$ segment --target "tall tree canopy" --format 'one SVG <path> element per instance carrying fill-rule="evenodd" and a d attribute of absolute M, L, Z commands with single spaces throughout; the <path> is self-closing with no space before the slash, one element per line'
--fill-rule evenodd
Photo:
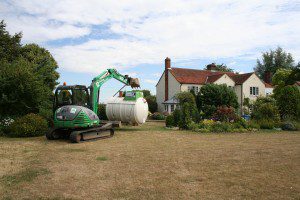
<path fill-rule="evenodd" d="M 6 29 L 6 25 L 3 20 L 0 23 L 0 61 L 2 62 L 5 60 L 9 62 L 13 61 L 15 58 L 19 56 L 21 46 L 20 42 L 22 37 L 22 33 L 17 33 L 14 35 L 10 35 L 8 31 Z"/>
<path fill-rule="evenodd" d="M 291 54 L 290 53 L 286 53 L 281 47 L 279 47 L 275 50 L 276 51 L 272 50 L 268 52 L 264 52 L 262 55 L 262 59 L 260 61 L 258 58 L 256 67 L 254 69 L 256 73 L 261 77 L 259 78 L 264 78 L 266 72 L 270 72 L 273 74 L 275 74 L 278 69 L 293 69 L 294 67 L 294 60 Z"/>
<path fill-rule="evenodd" d="M 23 46 L 20 43 L 22 35 L 19 33 L 11 36 L 6 29 L 6 25 L 3 20 L 0 23 L 0 116 L 18 116 L 33 112 L 34 113 L 39 113 L 45 115 L 51 113 L 51 98 L 53 94 L 53 90 L 57 84 L 56 80 L 60 77 L 56 70 L 58 67 L 56 62 L 50 53 L 45 49 L 35 44 L 30 44 Z"/>
<path fill-rule="evenodd" d="M 223 64 L 219 64 L 215 65 L 215 66 L 214 70 L 218 71 L 227 72 L 234 72 L 234 70 L 230 68 Z M 208 67 L 210 65 L 207 65 L 205 69 L 205 70 L 209 70 Z"/>

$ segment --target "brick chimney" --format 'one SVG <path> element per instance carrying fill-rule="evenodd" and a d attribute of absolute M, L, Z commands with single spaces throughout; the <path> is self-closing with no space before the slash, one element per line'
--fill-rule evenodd
<path fill-rule="evenodd" d="M 271 84 L 272 80 L 272 72 L 268 71 L 266 71 L 264 75 L 264 82 L 270 84 Z"/>
<path fill-rule="evenodd" d="M 170 58 L 167 57 L 165 60 L 165 101 L 167 101 L 169 99 L 168 94 L 168 71 L 171 67 L 171 62 Z"/>
<path fill-rule="evenodd" d="M 214 71 L 212 70 L 216 70 L 216 66 L 215 63 L 210 63 L 212 64 L 207 65 L 207 70 Z"/>

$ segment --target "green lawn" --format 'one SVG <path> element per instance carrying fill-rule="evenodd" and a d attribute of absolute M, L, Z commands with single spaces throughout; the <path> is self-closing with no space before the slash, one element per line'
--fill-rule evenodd
<path fill-rule="evenodd" d="M 233 134 L 197 134 L 187 131 L 177 131 L 163 128 L 163 123 L 149 122 L 142 126 L 136 127 L 124 127 L 116 131 L 115 137 L 111 138 L 77 144 L 72 144 L 65 140 L 49 141 L 42 137 L 20 139 L 0 138 L 0 199 L 158 199 L 300 199 L 300 132 L 269 132 Z"/>

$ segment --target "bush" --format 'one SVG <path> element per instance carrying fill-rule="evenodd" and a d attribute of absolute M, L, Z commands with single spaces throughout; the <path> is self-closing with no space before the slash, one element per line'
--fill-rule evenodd
<path fill-rule="evenodd" d="M 172 115 L 170 115 L 166 117 L 166 127 L 173 127 L 174 125 L 174 116 Z"/>
<path fill-rule="evenodd" d="M 97 113 L 100 120 L 108 120 L 106 113 L 106 104 L 98 104 L 98 113 Z"/>
<path fill-rule="evenodd" d="M 277 101 L 280 112 L 281 118 L 283 119 L 290 118 L 295 119 L 300 118 L 300 93 L 299 89 L 295 86 L 284 86 L 283 88 L 279 87 L 274 89 L 274 96 Z"/>
<path fill-rule="evenodd" d="M 192 121 L 197 123 L 200 120 L 200 116 L 195 104 L 193 104 L 185 102 L 181 108 L 180 112 L 180 120 L 178 124 L 179 128 L 186 129 L 187 129 L 188 123 L 189 125 Z"/>
<path fill-rule="evenodd" d="M 16 119 L 10 126 L 8 131 L 7 136 L 14 137 L 31 137 L 44 135 L 48 129 L 47 121 L 42 117 L 36 114 L 28 114 L 24 116 Z"/>
<path fill-rule="evenodd" d="M 296 124 L 292 122 L 283 122 L 281 126 L 282 130 L 292 131 L 296 131 L 297 129 Z"/>
<path fill-rule="evenodd" d="M 15 120 L 9 117 L 7 117 L 0 120 L 0 135 L 5 135 L 5 133 L 7 133 L 9 129 L 9 127 L 14 121 Z"/>
<path fill-rule="evenodd" d="M 237 96 L 233 89 L 228 87 L 225 85 L 208 84 L 201 87 L 200 91 L 197 95 L 196 100 L 197 98 L 197 106 L 198 110 L 203 112 L 205 117 L 207 118 L 211 118 L 212 116 L 216 111 L 219 106 L 225 106 L 229 107 L 238 108 L 238 103 Z"/>
<path fill-rule="evenodd" d="M 176 95 L 176 99 L 178 99 L 180 105 L 182 106 L 186 103 L 192 104 L 196 104 L 195 97 L 191 92 L 181 92 L 177 94 Z"/>
<path fill-rule="evenodd" d="M 272 129 L 276 126 L 275 125 L 274 121 L 265 119 L 258 121 L 258 123 L 260 127 L 260 129 Z"/>
<path fill-rule="evenodd" d="M 263 125 L 264 128 L 265 124 L 268 128 L 268 125 L 271 126 L 280 121 L 279 112 L 275 99 L 274 99 L 270 97 L 259 97 L 254 104 L 253 109 L 253 111 L 251 115 L 251 118 Z"/>
<path fill-rule="evenodd" d="M 235 129 L 236 128 L 241 128 L 248 129 L 248 124 L 246 120 L 240 117 L 236 118 L 236 119 L 233 125 Z"/>
<path fill-rule="evenodd" d="M 146 100 L 148 104 L 149 110 L 151 113 L 157 112 L 158 104 L 157 106 L 156 100 L 156 96 L 152 95 L 151 95 L 144 97 Z"/>
<path fill-rule="evenodd" d="M 226 122 L 230 122 L 235 121 L 238 117 L 235 112 L 235 109 L 232 107 L 223 106 L 219 106 L 217 109 L 217 110 L 213 115 L 213 119 L 216 121 Z"/>
<path fill-rule="evenodd" d="M 174 116 L 174 123 L 173 123 L 175 127 L 178 127 L 180 121 L 181 115 L 181 111 L 180 110 L 176 108 L 172 115 Z"/>
<path fill-rule="evenodd" d="M 230 124 L 228 123 L 215 123 L 211 125 L 209 129 L 211 132 L 231 132 L 232 130 L 232 128 Z"/>
<path fill-rule="evenodd" d="M 250 120 L 248 123 L 248 129 L 260 129 L 260 125 L 254 120 Z"/>
<path fill-rule="evenodd" d="M 164 120 L 165 118 L 166 117 L 162 114 L 158 112 L 156 112 L 152 114 L 151 118 L 154 120 Z"/>

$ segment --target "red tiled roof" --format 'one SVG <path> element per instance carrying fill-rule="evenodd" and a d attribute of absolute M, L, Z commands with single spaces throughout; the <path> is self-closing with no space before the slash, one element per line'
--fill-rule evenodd
<path fill-rule="evenodd" d="M 206 83 L 213 83 L 218 80 L 218 79 L 224 75 L 225 74 L 217 74 L 215 75 L 211 75 L 207 77 Z"/>
<path fill-rule="evenodd" d="M 271 84 L 267 83 L 265 83 L 265 87 L 268 88 L 273 88 L 273 86 Z"/>
<path fill-rule="evenodd" d="M 231 75 L 231 77 L 235 82 L 237 84 L 241 84 L 245 82 L 253 73 L 252 71 L 252 73 L 238 74 Z"/>
<path fill-rule="evenodd" d="M 296 85 L 300 86 L 300 81 L 296 81 L 295 84 Z"/>
<path fill-rule="evenodd" d="M 205 84 L 209 76 L 214 76 L 214 77 L 209 78 L 212 79 L 216 79 L 215 81 L 219 78 L 218 76 L 220 75 L 226 74 L 230 76 L 234 76 L 235 74 L 232 72 L 225 72 L 205 70 L 188 69 L 180 68 L 172 68 L 171 67 L 170 72 L 175 78 L 179 83 L 188 84 L 201 84 L 201 85 Z M 218 75 L 217 77 L 214 75 Z"/>

